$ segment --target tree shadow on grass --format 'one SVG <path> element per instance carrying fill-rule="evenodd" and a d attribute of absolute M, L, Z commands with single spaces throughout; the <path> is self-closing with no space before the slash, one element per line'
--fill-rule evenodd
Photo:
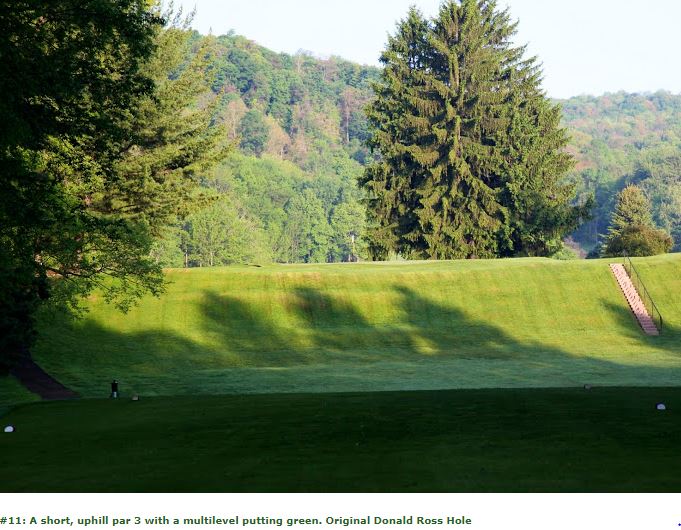
<path fill-rule="evenodd" d="M 636 373 L 646 361 L 631 365 L 595 356 L 577 356 L 563 348 L 536 341 L 520 340 L 494 324 L 469 317 L 463 309 L 439 304 L 402 285 L 395 285 L 384 295 L 394 297 L 394 319 L 372 320 L 371 311 L 322 289 L 301 287 L 287 293 L 285 298 L 247 302 L 237 297 L 206 291 L 199 305 L 198 341 L 168 330 L 155 330 L 133 333 L 119 333 L 89 320 L 75 326 L 61 322 L 58 341 L 52 348 L 43 346 L 38 359 L 46 370 L 85 395 L 92 395 L 95 388 L 104 390 L 109 379 L 115 377 L 144 392 L 158 394 L 371 390 L 431 388 L 513 387 L 518 386 L 576 386 L 584 383 L 607 384 L 645 384 L 681 380 L 681 367 L 646 366 L 641 378 Z M 669 326 L 660 337 L 645 337 L 627 308 L 604 301 L 627 339 L 679 354 L 679 329 Z"/>
<path fill-rule="evenodd" d="M 521 354 L 527 345 L 520 343 L 499 328 L 489 323 L 473 320 L 460 309 L 443 306 L 425 298 L 408 288 L 394 287 L 391 294 L 396 294 L 399 317 L 388 323 L 374 323 L 354 304 L 319 290 L 305 287 L 293 290 L 293 299 L 282 305 L 287 318 L 285 327 L 280 327 L 256 309 L 233 297 L 207 293 L 202 305 L 203 323 L 206 333 L 212 337 L 218 337 L 222 347 L 240 356 L 242 365 L 279 364 L 287 365 L 351 361 L 355 362 L 412 361 L 432 357 L 444 357 L 455 358 L 473 356 L 502 359 Z"/>

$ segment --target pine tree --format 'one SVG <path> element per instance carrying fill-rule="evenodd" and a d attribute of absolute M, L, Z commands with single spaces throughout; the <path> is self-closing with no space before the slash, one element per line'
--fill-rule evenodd
<path fill-rule="evenodd" d="M 535 59 L 523 59 L 524 49 L 510 45 L 516 28 L 507 11 L 497 11 L 495 0 L 450 0 L 442 4 L 438 16 L 429 23 L 413 8 L 397 29 L 381 59 L 385 67 L 381 81 L 375 88 L 376 98 L 367 111 L 373 131 L 370 147 L 380 155 L 380 161 L 370 166 L 360 182 L 369 193 L 368 208 L 372 231 L 369 237 L 374 257 L 384 257 L 390 252 L 421 259 L 489 258 L 503 255 L 548 254 L 564 234 L 575 227 L 585 208 L 571 208 L 572 189 L 560 183 L 571 166 L 571 158 L 562 151 L 568 138 L 559 125 L 560 109 L 550 104 L 540 88 L 540 73 Z"/>
<path fill-rule="evenodd" d="M 653 226 L 653 223 L 650 202 L 640 188 L 634 185 L 628 185 L 618 194 L 616 207 L 612 215 L 610 227 L 608 233 L 608 240 L 620 235 L 622 231 L 629 226 L 636 225 Z"/>
<path fill-rule="evenodd" d="M 506 127 L 501 131 L 502 137 L 497 142 L 505 146 L 501 172 L 502 178 L 501 202 L 510 212 L 509 224 L 499 235 L 499 255 L 504 256 L 547 256 L 561 250 L 563 237 L 578 227 L 582 220 L 588 218 L 593 204 L 593 198 L 588 196 L 581 206 L 572 206 L 575 193 L 574 186 L 565 182 L 563 177 L 573 168 L 573 158 L 564 150 L 569 141 L 567 131 L 560 127 L 562 113 L 561 108 L 547 100 L 539 87 L 539 71 L 528 62 L 525 72 L 511 72 L 514 82 L 504 110 Z"/>
<path fill-rule="evenodd" d="M 124 146 L 121 158 L 115 164 L 116 178 L 98 195 L 92 198 L 90 209 L 104 215 L 113 215 L 131 222 L 144 224 L 152 236 L 160 237 L 167 227 L 175 225 L 198 206 L 205 206 L 205 197 L 197 191 L 200 176 L 227 152 L 227 145 L 221 138 L 225 128 L 213 124 L 216 101 L 208 103 L 201 101 L 208 91 L 210 79 L 206 79 L 206 68 L 212 53 L 213 38 L 207 37 L 197 40 L 188 28 L 191 18 L 181 19 L 181 11 L 174 16 L 166 12 L 167 26 L 157 30 L 155 37 L 156 50 L 141 69 L 155 84 L 154 94 L 140 98 L 129 111 L 129 118 L 124 125 L 129 132 L 129 140 Z"/>
<path fill-rule="evenodd" d="M 385 259 L 390 252 L 401 252 L 408 255 L 410 250 L 402 235 L 415 232 L 418 226 L 418 220 L 414 210 L 419 206 L 416 192 L 421 174 L 418 161 L 409 149 L 417 144 L 419 136 L 430 124 L 420 115 L 414 95 L 419 89 L 415 73 L 424 69 L 426 59 L 428 24 L 419 11 L 412 7 L 409 12 L 407 18 L 400 23 L 396 35 L 389 38 L 388 46 L 380 58 L 384 68 L 381 83 L 374 86 L 376 97 L 367 109 L 367 114 L 374 131 L 369 143 L 370 147 L 381 154 L 382 160 L 369 166 L 360 182 L 369 192 L 367 217 L 372 231 L 368 239 L 370 253 L 376 259 Z"/>
<path fill-rule="evenodd" d="M 634 185 L 629 185 L 618 194 L 616 207 L 612 215 L 610 228 L 605 240 L 604 250 L 604 256 L 620 256 L 625 252 L 632 256 L 648 256 L 666 253 L 670 251 L 673 245 L 673 240 L 667 233 L 654 227 L 650 202 L 641 189 Z"/>

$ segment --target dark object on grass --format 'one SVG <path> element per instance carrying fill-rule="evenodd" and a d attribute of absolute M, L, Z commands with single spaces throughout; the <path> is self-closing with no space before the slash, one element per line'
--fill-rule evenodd
<path fill-rule="evenodd" d="M 7 425 L 6 427 L 5 425 L 4 432 L 7 433 L 11 433 L 15 432 L 16 429 L 14 425 Z"/>
<path fill-rule="evenodd" d="M 118 381 L 114 379 L 111 384 L 111 395 L 110 397 L 114 399 L 118 398 L 118 391 L 119 393 L 118 385 L 119 387 Z"/>
<path fill-rule="evenodd" d="M 666 405 L 663 403 L 657 403 L 656 405 L 656 409 L 659 411 L 665 411 L 666 409 Z"/>

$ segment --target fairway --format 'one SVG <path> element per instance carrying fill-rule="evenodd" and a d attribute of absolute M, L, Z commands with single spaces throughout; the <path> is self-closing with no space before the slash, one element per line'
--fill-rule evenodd
<path fill-rule="evenodd" d="M 85 397 L 107 397 L 110 380 L 120 379 L 122 394 L 163 395 L 373 391 L 473 388 L 571 387 L 589 384 L 616 386 L 675 386 L 681 379 L 681 255 L 672 255 L 635 261 L 667 322 L 661 337 L 647 337 L 638 327 L 605 260 L 563 262 L 545 259 L 487 261 L 246 267 L 168 271 L 169 289 L 158 299 L 149 296 L 127 314 L 121 314 L 95 296 L 88 303 L 90 311 L 83 320 L 71 324 L 56 317 L 44 321 L 34 358 L 50 373 Z"/>
<path fill-rule="evenodd" d="M 276 395 L 186 398 L 156 398 L 138 402 L 97 400 L 31 405 L 17 409 L 5 419 L 18 425 L 16 434 L 0 437 L 0 491 L 217 492 L 430 492 L 570 492 L 574 491 L 651 492 L 681 490 L 681 461 L 677 455 L 681 436 L 681 389 L 611 389 L 498 390 L 306 395 Z M 663 413 L 655 411 L 656 400 L 665 400 L 670 409 Z"/>

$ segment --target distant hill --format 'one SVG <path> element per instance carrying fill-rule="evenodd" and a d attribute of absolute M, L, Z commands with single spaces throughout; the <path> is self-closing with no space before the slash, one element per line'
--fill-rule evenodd
<path fill-rule="evenodd" d="M 598 97 L 582 96 L 560 101 L 564 114 L 564 123 L 573 136 L 570 150 L 579 163 L 573 176 L 581 193 L 595 193 L 597 201 L 594 220 L 577 231 L 576 238 L 589 248 L 595 244 L 599 235 L 606 232 L 616 193 L 629 183 L 635 183 L 643 187 L 652 202 L 657 223 L 673 235 L 678 249 L 681 242 L 681 96 L 663 92 L 648 94 L 631 94 L 621 92 Z"/>
<path fill-rule="evenodd" d="M 380 69 L 360 65 L 335 57 L 320 59 L 303 52 L 293 55 L 273 52 L 241 36 L 230 34 L 213 38 L 214 52 L 208 67 L 213 78 L 211 99 L 216 108 L 215 123 L 222 124 L 238 151 L 216 169 L 204 183 L 225 197 L 226 208 L 240 212 L 226 231 L 234 235 L 220 244 L 231 248 L 215 261 L 215 251 L 203 248 L 190 220 L 181 234 L 173 236 L 159 252 L 159 259 L 171 267 L 186 263 L 196 265 L 275 261 L 284 262 L 345 261 L 362 254 L 363 210 L 361 193 L 354 181 L 371 155 L 364 143 L 369 135 L 363 108 L 372 96 L 371 83 L 379 78 Z M 651 94 L 628 94 L 623 92 L 599 97 L 582 96 L 558 101 L 564 109 L 564 123 L 573 138 L 569 149 L 578 162 L 570 178 L 575 182 L 579 199 L 594 193 L 597 203 L 593 219 L 574 233 L 574 238 L 587 252 L 597 245 L 600 234 L 606 233 L 616 193 L 629 183 L 640 183 L 653 203 L 656 222 L 681 242 L 681 96 L 662 92 Z"/>
<path fill-rule="evenodd" d="M 234 153 L 204 178 L 204 184 L 221 198 L 213 207 L 193 216 L 159 242 L 155 251 L 158 261 L 167 266 L 200 266 L 238 263 L 350 261 L 362 253 L 362 233 L 364 229 L 364 209 L 356 182 L 370 153 L 366 147 L 367 122 L 363 109 L 371 94 L 370 83 L 379 77 L 379 69 L 355 64 L 336 57 L 318 59 L 303 52 L 293 55 L 273 52 L 241 36 L 231 34 L 211 38 L 212 49 L 207 68 L 213 82 L 205 103 L 215 106 L 214 123 L 224 127 L 227 138 L 235 147 Z M 205 38 L 195 33 L 196 42 Z"/>
<path fill-rule="evenodd" d="M 362 162 L 367 153 L 362 144 L 367 137 L 367 123 L 363 111 L 364 105 L 371 96 L 371 82 L 378 79 L 380 72 L 378 68 L 358 65 L 337 57 L 320 59 L 303 52 L 293 55 L 273 52 L 243 37 L 232 34 L 216 38 L 217 53 L 209 68 L 215 72 L 213 91 L 221 100 L 220 120 L 226 124 L 233 138 L 241 138 L 241 148 L 250 154 L 267 154 L 296 162 L 303 169 L 314 170 L 316 157 L 324 157 L 327 150 L 344 149 L 351 158 Z M 250 110 L 256 111 L 267 124 L 267 138 L 261 144 L 241 122 Z"/>

